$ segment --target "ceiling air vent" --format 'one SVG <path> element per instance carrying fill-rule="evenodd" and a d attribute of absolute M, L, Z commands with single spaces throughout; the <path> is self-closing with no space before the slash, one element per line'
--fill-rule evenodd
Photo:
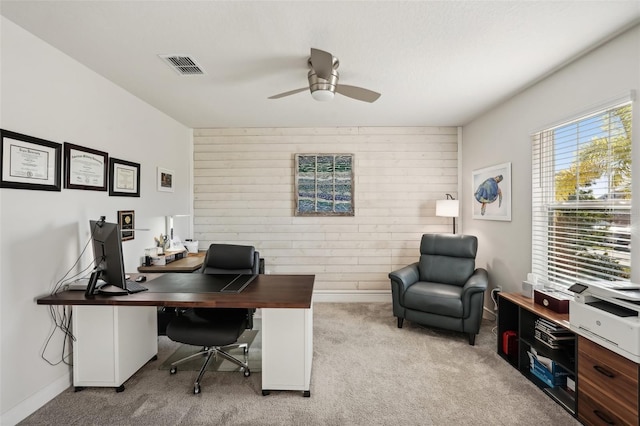
<path fill-rule="evenodd" d="M 183 75 L 200 75 L 205 74 L 203 70 L 197 62 L 192 58 L 188 56 L 184 55 L 159 55 L 159 57 L 169 64 L 178 74 Z"/>

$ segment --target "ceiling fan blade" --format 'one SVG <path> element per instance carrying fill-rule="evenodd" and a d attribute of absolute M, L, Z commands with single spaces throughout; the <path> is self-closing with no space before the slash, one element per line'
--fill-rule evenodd
<path fill-rule="evenodd" d="M 315 48 L 311 48 L 311 53 L 310 60 L 312 67 L 315 71 L 317 76 L 325 80 L 329 80 L 333 70 L 333 56 L 332 54 Z"/>
<path fill-rule="evenodd" d="M 367 102 L 371 103 L 377 100 L 381 95 L 381 94 L 370 90 L 359 87 L 339 84 L 336 88 L 336 92 L 348 97 L 358 100 Z"/>
<path fill-rule="evenodd" d="M 308 86 L 303 88 L 297 89 L 282 93 L 268 97 L 268 99 L 277 99 L 291 95 L 302 92 L 302 91 L 309 90 Z"/>

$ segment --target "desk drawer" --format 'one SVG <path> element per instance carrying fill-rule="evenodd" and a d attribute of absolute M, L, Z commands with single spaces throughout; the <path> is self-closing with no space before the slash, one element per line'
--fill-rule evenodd
<path fill-rule="evenodd" d="M 607 349 L 588 339 L 580 336 L 578 349 L 579 355 L 583 355 L 599 361 L 599 365 L 611 370 L 619 375 L 627 377 L 637 386 L 638 380 L 638 365 L 632 361 Z"/>
<path fill-rule="evenodd" d="M 578 403 L 579 417 L 588 424 L 608 424 L 602 419 L 610 419 L 616 424 L 638 424 L 638 365 L 631 361 L 583 337 L 579 337 L 578 350 Z M 593 422 L 586 422 L 590 418 Z"/>
<path fill-rule="evenodd" d="M 578 394 L 578 419 L 584 424 L 590 426 L 592 425 L 597 426 L 604 425 L 608 426 L 613 425 L 637 425 L 637 419 L 631 413 L 627 412 L 621 413 L 618 407 L 612 407 L 595 401 L 590 394 L 581 390 Z"/>

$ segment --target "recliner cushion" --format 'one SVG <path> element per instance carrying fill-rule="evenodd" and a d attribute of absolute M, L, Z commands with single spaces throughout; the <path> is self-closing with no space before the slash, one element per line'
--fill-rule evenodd
<path fill-rule="evenodd" d="M 463 286 L 474 271 L 475 267 L 475 261 L 471 259 L 434 255 L 421 255 L 419 261 L 420 281 L 425 281 L 442 283 L 450 285 Z"/>
<path fill-rule="evenodd" d="M 464 310 L 461 295 L 462 291 L 462 287 L 439 283 L 419 281 L 408 288 L 404 295 L 404 308 L 452 317 L 462 318 Z"/>
<path fill-rule="evenodd" d="M 463 286 L 475 270 L 475 258 L 477 251 L 477 237 L 468 235 L 440 234 L 424 234 L 421 240 L 419 266 L 420 281 L 435 282 Z"/>
<path fill-rule="evenodd" d="M 420 254 L 431 254 L 466 258 L 475 259 L 477 251 L 477 237 L 471 235 L 455 234 L 423 234 L 421 239 L 420 250 Z"/>

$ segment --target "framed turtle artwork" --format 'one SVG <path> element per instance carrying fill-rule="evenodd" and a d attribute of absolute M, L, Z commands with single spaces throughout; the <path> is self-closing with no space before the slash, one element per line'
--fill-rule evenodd
<path fill-rule="evenodd" d="M 472 217 L 476 219 L 505 221 L 511 221 L 511 203 L 512 199 L 511 180 L 511 163 L 509 162 L 472 171 L 472 191 L 473 201 Z"/>

